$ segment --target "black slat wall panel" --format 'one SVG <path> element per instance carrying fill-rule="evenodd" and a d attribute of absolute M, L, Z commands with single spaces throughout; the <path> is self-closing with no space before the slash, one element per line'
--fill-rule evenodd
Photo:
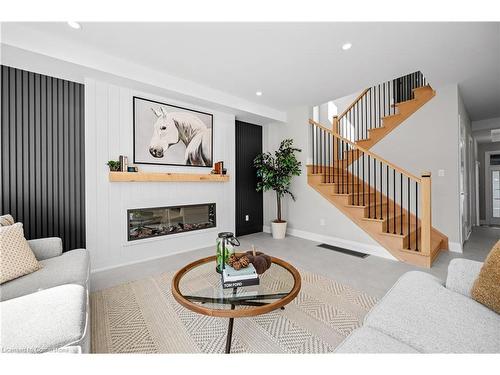
<path fill-rule="evenodd" d="M 253 165 L 253 160 L 258 154 L 262 152 L 262 127 L 257 125 L 236 121 L 235 137 L 236 141 L 235 147 L 236 151 L 236 235 L 242 235 L 259 232 L 262 232 L 263 226 L 263 197 L 262 193 L 255 190 L 257 183 L 256 171 Z M 249 215 L 249 221 L 245 220 L 245 215 Z"/>
<path fill-rule="evenodd" d="M 0 214 L 11 213 L 16 221 L 23 223 L 26 237 L 30 239 L 35 238 L 57 236 L 63 239 L 64 251 L 85 246 L 84 131 L 84 85 L 5 66 L 1 66 L 1 120 L 0 143 L 1 147 L 0 176 Z"/>

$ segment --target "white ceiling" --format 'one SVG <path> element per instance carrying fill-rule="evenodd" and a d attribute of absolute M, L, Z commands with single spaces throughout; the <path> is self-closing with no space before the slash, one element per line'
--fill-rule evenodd
<path fill-rule="evenodd" d="M 296 106 L 317 104 L 355 92 L 372 84 L 384 81 L 420 69 L 434 87 L 457 82 L 472 120 L 477 120 L 500 116 L 500 23 L 82 23 L 82 30 L 71 29 L 64 23 L 17 23 L 30 32 L 33 39 L 53 36 L 67 44 L 59 47 L 73 50 L 77 48 L 83 55 L 87 48 L 210 87 L 249 101 L 279 110 L 285 110 Z M 13 34 L 16 25 L 3 24 L 3 33 L 8 43 L 10 26 Z M 352 50 L 343 52 L 340 47 L 346 40 L 353 44 Z M 263 91 L 261 98 L 255 95 L 255 91 Z"/>

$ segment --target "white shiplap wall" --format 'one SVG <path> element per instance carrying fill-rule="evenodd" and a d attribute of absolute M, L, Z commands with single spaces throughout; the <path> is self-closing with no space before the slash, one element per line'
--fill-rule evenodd
<path fill-rule="evenodd" d="M 85 82 L 85 108 L 86 132 L 85 136 L 86 170 L 86 243 L 90 252 L 93 271 L 141 261 L 214 245 L 217 231 L 235 231 L 235 170 L 234 115 L 220 112 L 169 99 L 87 78 Z M 214 161 L 222 160 L 231 177 L 229 183 L 211 183 L 199 182 L 181 183 L 169 182 L 147 183 L 110 183 L 108 179 L 108 168 L 105 163 L 110 159 L 117 160 L 119 154 L 127 155 L 131 163 L 133 159 L 133 135 L 132 98 L 135 95 L 208 112 L 213 114 Z M 130 208 L 162 206 L 215 202 L 217 209 L 217 228 L 160 237 L 127 243 L 126 218 L 126 210 Z M 138 165 L 142 171 L 209 173 L 209 168 Z"/>

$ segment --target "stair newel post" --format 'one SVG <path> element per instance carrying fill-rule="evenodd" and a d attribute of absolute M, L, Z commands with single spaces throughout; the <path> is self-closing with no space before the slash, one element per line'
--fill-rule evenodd
<path fill-rule="evenodd" d="M 332 126 L 332 130 L 336 133 L 338 134 L 339 132 L 338 120 L 338 116 L 336 114 L 334 117 L 333 115 Z"/>
<path fill-rule="evenodd" d="M 430 255 L 431 251 L 431 239 L 432 221 L 431 217 L 432 213 L 431 198 L 431 172 L 423 172 L 421 176 L 421 207 L 421 252 L 425 255 Z"/>

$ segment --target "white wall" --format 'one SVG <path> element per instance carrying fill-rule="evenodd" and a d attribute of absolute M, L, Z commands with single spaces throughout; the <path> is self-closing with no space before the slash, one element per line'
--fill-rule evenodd
<path fill-rule="evenodd" d="M 144 92 L 138 92 L 126 87 L 120 87 L 101 81 L 85 79 L 86 133 L 85 137 L 86 167 L 86 211 L 87 247 L 91 253 L 92 270 L 107 268 L 157 257 L 161 257 L 198 248 L 214 245 L 217 231 L 235 231 L 235 184 L 234 115 L 216 111 Z M 135 95 L 206 112 L 213 113 L 214 160 L 223 160 L 231 178 L 229 183 L 174 182 L 142 183 L 112 183 L 108 181 L 108 169 L 105 162 L 112 159 L 116 160 L 120 154 L 127 155 L 132 162 L 133 148 L 132 97 Z M 154 238 L 127 243 L 126 210 L 131 208 L 150 207 L 215 202 L 217 213 L 217 228 Z M 208 168 L 137 165 L 142 170 L 169 172 L 197 172 L 210 173 Z"/>
<path fill-rule="evenodd" d="M 432 171 L 433 226 L 449 237 L 450 246 L 453 250 L 461 251 L 460 238 L 459 187 L 459 162 L 458 89 L 456 85 L 435 88 L 438 94 L 381 141 L 374 146 L 372 150 L 379 155 L 418 176 L 425 171 Z M 308 107 L 299 107 L 287 112 L 288 124 L 274 123 L 265 128 L 266 135 L 264 149 L 274 150 L 283 138 L 293 138 L 297 147 L 304 149 L 299 158 L 303 164 L 303 172 L 301 176 L 294 179 L 291 188 L 298 198 L 295 203 L 288 199 L 284 200 L 284 216 L 289 222 L 291 233 L 328 242 L 325 236 L 330 238 L 330 242 L 351 242 L 351 248 L 364 248 L 365 252 L 377 253 L 377 255 L 387 256 L 387 252 L 383 249 L 370 237 L 307 185 L 305 167 L 309 146 L 307 121 L 310 116 Z M 269 192 L 265 197 L 265 225 L 275 218 L 275 197 Z M 444 176 L 439 178 L 438 173 L 440 169 L 444 170 Z M 325 219 L 325 226 L 320 226 L 320 219 Z"/>

